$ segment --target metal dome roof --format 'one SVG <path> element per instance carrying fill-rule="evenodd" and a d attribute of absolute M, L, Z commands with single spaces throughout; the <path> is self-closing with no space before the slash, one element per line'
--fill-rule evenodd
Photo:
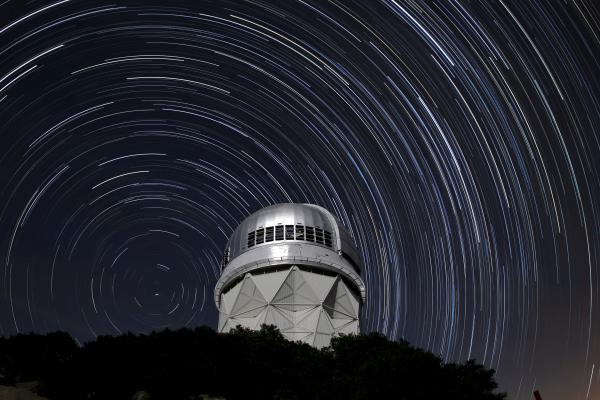
<path fill-rule="evenodd" d="M 332 213 L 317 205 L 285 203 L 273 205 L 257 211 L 242 221 L 233 233 L 224 252 L 221 274 L 214 287 L 214 300 L 219 312 L 218 332 L 227 332 L 237 324 L 254 330 L 264 323 L 276 325 L 285 337 L 291 340 L 306 340 L 317 347 L 327 346 L 332 336 L 344 333 L 358 333 L 360 307 L 366 300 L 366 286 L 360 275 L 360 259 L 356 246 L 349 233 Z"/>
<path fill-rule="evenodd" d="M 347 281 L 352 283 L 350 287 L 360 293 L 361 301 L 365 301 L 365 285 L 360 276 L 361 268 L 361 260 L 355 244 L 351 236 L 338 219 L 330 212 L 322 207 L 311 204 L 283 203 L 266 207 L 252 214 L 239 224 L 231 236 L 224 253 L 221 268 L 221 275 L 215 287 L 215 302 L 219 304 L 219 295 L 247 273 L 254 271 L 271 271 L 276 268 L 292 265 L 300 265 L 304 268 L 311 268 L 327 273 L 337 274 Z"/>
<path fill-rule="evenodd" d="M 312 204 L 288 203 L 281 203 L 266 207 L 255 212 L 249 216 L 236 228 L 227 244 L 223 265 L 224 268 L 229 261 L 258 246 L 266 246 L 291 241 L 298 242 L 296 238 L 292 239 L 282 236 L 276 236 L 281 232 L 285 232 L 286 226 L 303 227 L 302 231 L 305 236 L 301 241 L 311 241 L 311 244 L 329 248 L 346 257 L 360 274 L 361 260 L 355 244 L 351 236 L 341 223 L 331 212 L 320 206 Z M 266 235 L 264 241 L 257 239 L 252 243 L 250 239 L 254 237 L 256 231 Z M 266 239 L 271 235 L 271 240 Z"/>

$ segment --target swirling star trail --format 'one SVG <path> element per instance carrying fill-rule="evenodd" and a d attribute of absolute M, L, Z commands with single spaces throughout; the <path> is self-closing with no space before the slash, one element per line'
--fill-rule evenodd
<path fill-rule="evenodd" d="M 513 399 L 529 399 L 535 387 L 548 399 L 600 399 L 600 103 L 600 11 L 593 0 L 511 2 L 459 1 L 181 1 L 7 1 L 0 4 L 0 334 L 65 330 L 82 342 L 103 334 L 216 324 L 217 311 L 210 301 L 226 239 L 241 220 L 256 209 L 280 202 L 311 202 L 334 211 L 357 239 L 363 257 L 368 298 L 362 314 L 364 331 L 377 331 L 434 351 L 447 361 L 473 358 L 496 370 L 500 385 Z"/>

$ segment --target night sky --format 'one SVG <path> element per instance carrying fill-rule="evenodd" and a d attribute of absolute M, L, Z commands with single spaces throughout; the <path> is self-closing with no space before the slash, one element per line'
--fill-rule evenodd
<path fill-rule="evenodd" d="M 67 330 L 81 343 L 102 335 L 217 324 L 213 290 L 226 240 L 241 220 L 258 209 L 279 202 L 318 203 L 336 214 L 357 240 L 363 258 L 367 300 L 362 312 L 362 327 L 430 349 L 448 361 L 474 359 L 496 370 L 500 385 L 513 399 L 529 399 L 535 387 L 548 399 L 600 399 L 600 8 L 594 0 L 560 1 L 272 1 L 0 1 L 0 335 Z"/>

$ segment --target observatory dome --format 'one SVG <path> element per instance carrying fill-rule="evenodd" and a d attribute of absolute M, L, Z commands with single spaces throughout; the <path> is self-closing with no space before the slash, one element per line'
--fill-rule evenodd
<path fill-rule="evenodd" d="M 332 213 L 320 206 L 309 204 L 284 203 L 266 207 L 250 215 L 236 228 L 226 246 L 221 264 L 221 276 L 215 288 L 215 302 L 220 311 L 219 331 L 227 331 L 235 325 L 258 329 L 262 323 L 274 324 L 290 339 L 303 340 L 318 347 L 327 345 L 332 335 L 339 333 L 357 333 L 359 306 L 365 299 L 365 287 L 361 277 L 361 260 L 355 244 L 350 234 Z"/>

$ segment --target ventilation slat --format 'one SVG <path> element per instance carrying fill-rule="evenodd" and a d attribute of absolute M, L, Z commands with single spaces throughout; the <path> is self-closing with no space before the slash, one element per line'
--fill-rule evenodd
<path fill-rule="evenodd" d="M 314 227 L 307 226 L 305 229 L 306 236 L 306 240 L 310 242 L 314 242 L 314 236 L 315 238 L 314 231 Z"/>
<path fill-rule="evenodd" d="M 324 244 L 323 230 L 321 228 L 315 227 L 315 234 L 316 242 L 322 244 Z"/>
<path fill-rule="evenodd" d="M 285 228 L 285 240 L 294 240 L 294 226 L 292 225 L 286 225 Z"/>
<path fill-rule="evenodd" d="M 296 226 L 296 235 L 295 239 L 298 240 L 305 240 L 304 229 L 304 227 L 302 226 Z"/>
<path fill-rule="evenodd" d="M 255 231 L 253 231 L 248 233 L 247 242 L 247 247 L 249 248 L 254 246 L 255 244 Z"/>
<path fill-rule="evenodd" d="M 256 244 L 262 244 L 264 241 L 264 229 L 258 229 L 256 232 Z"/>
<path fill-rule="evenodd" d="M 257 229 L 247 234 L 247 248 L 267 242 L 286 240 L 293 240 L 313 242 L 320 244 L 324 244 L 329 247 L 332 247 L 332 236 L 330 232 L 317 227 L 298 225 L 280 225 Z"/>
<path fill-rule="evenodd" d="M 280 225 L 282 226 L 276 226 L 275 229 L 275 240 L 284 240 L 284 226 Z"/>
<path fill-rule="evenodd" d="M 269 227 L 265 228 L 265 242 L 270 242 L 274 240 L 274 227 Z"/>

